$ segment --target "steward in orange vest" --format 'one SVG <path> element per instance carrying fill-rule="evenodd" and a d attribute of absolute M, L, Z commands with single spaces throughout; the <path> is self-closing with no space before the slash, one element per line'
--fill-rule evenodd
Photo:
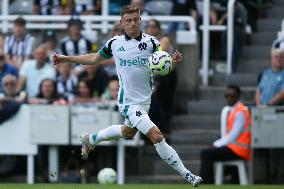
<path fill-rule="evenodd" d="M 251 120 L 250 115 L 248 108 L 245 105 L 240 102 L 235 105 L 233 112 L 230 112 L 228 118 L 227 122 L 226 135 L 228 135 L 232 129 L 233 125 L 235 122 L 236 115 L 241 112 L 244 114 L 245 120 L 245 126 L 243 130 L 240 134 L 236 141 L 227 145 L 234 153 L 247 160 L 250 160 L 251 158 L 251 148 L 250 150 L 251 138 L 250 124 Z"/>
<path fill-rule="evenodd" d="M 201 152 L 201 170 L 200 175 L 204 180 L 205 183 L 214 183 L 214 174 L 213 172 L 214 162 L 220 161 L 243 160 L 249 160 L 251 157 L 251 151 L 250 146 L 251 142 L 250 121 L 251 121 L 250 114 L 248 108 L 244 104 L 240 102 L 241 92 L 240 87 L 233 85 L 227 87 L 225 98 L 228 106 L 229 112 L 225 118 L 227 119 L 226 124 L 226 130 L 222 137 L 213 142 L 213 147 L 206 149 Z"/>

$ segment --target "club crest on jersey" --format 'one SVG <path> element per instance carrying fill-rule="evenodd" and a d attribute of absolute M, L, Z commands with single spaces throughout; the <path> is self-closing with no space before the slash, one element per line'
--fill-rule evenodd
<path fill-rule="evenodd" d="M 139 44 L 138 47 L 141 51 L 146 50 L 147 46 L 148 45 L 144 42 L 143 42 Z"/>

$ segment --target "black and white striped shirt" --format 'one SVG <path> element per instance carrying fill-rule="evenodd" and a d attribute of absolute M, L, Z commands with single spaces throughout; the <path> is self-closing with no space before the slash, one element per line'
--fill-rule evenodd
<path fill-rule="evenodd" d="M 60 45 L 61 53 L 65 55 L 78 55 L 90 53 L 92 50 L 92 43 L 85 37 L 83 36 L 82 35 L 78 41 L 74 41 L 69 37 L 71 36 L 66 36 L 65 39 L 64 37 L 60 43 Z"/>
<path fill-rule="evenodd" d="M 31 56 L 33 51 L 35 41 L 34 37 L 29 34 L 26 34 L 22 39 L 22 40 L 17 41 L 15 35 L 8 36 L 5 38 L 4 49 L 4 53 L 8 55 L 14 56 L 18 56 L 23 58 L 29 56 Z"/>
<path fill-rule="evenodd" d="M 78 79 L 75 75 L 71 75 L 66 81 L 61 77 L 63 76 L 58 76 L 57 79 L 57 89 L 58 93 L 65 97 L 68 101 L 69 101 L 73 100 L 75 95 L 76 89 L 76 87 L 78 83 Z"/>

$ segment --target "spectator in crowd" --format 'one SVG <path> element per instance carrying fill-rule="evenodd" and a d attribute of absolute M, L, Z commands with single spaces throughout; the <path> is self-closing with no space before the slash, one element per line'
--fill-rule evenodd
<path fill-rule="evenodd" d="M 25 90 L 27 93 L 29 98 L 33 98 L 34 97 L 38 94 L 39 90 L 39 86 L 42 80 L 47 78 L 54 79 L 55 79 L 56 75 L 56 73 L 54 69 L 47 61 L 47 49 L 45 45 L 41 45 L 35 49 L 34 54 L 34 59 L 25 61 L 19 73 L 19 80 L 17 88 L 17 91 Z"/>
<path fill-rule="evenodd" d="M 62 95 L 63 97 L 69 101 L 72 101 L 74 98 L 76 90 L 76 87 L 78 83 L 78 80 L 76 75 L 72 74 L 72 65 L 70 64 L 62 64 L 58 65 L 59 69 L 58 67 L 59 74 L 57 77 L 57 87 L 58 93 Z"/>
<path fill-rule="evenodd" d="M 232 62 L 233 60 L 232 67 L 232 71 L 235 72 L 236 70 L 236 66 L 238 62 L 241 48 L 245 43 L 245 30 L 247 23 L 247 11 L 241 2 L 236 1 L 235 3 L 234 18 L 234 31 L 233 37 L 234 35 L 233 44 L 233 57 Z M 223 31 L 221 35 L 221 40 L 220 44 L 221 56 L 224 59 L 227 55 L 227 32 Z M 227 12 L 222 15 L 220 19 L 218 19 L 217 24 L 222 25 L 226 25 L 227 23 Z"/>
<path fill-rule="evenodd" d="M 197 19 L 197 10 L 195 1 L 189 0 L 174 0 L 172 1 L 173 3 L 172 14 L 170 15 L 181 16 L 192 16 L 196 21 Z M 184 22 L 175 22 L 170 25 L 169 30 L 168 32 L 170 33 L 177 30 L 188 30 L 190 26 L 186 25 L 188 24 Z"/>
<path fill-rule="evenodd" d="M 198 23 L 202 23 L 203 11 L 204 4 L 204 0 L 195 0 L 197 14 L 196 18 L 198 22 Z M 215 25 L 217 22 L 218 17 L 217 12 L 214 5 L 215 4 L 214 1 L 211 1 L 210 8 L 210 24 Z"/>
<path fill-rule="evenodd" d="M 59 10 L 59 9 L 61 2 L 60 0 L 34 0 L 33 7 L 33 14 L 38 15 L 58 15 L 60 13 Z"/>
<path fill-rule="evenodd" d="M 169 53 L 171 53 L 172 49 L 171 43 L 169 38 L 168 36 L 163 34 L 161 26 L 161 24 L 158 20 L 154 19 L 150 19 L 152 20 L 147 21 L 146 26 L 146 33 L 155 37 L 159 40 L 163 51 L 165 51 Z"/>
<path fill-rule="evenodd" d="M 79 75 L 79 80 L 86 79 L 86 80 L 90 80 L 91 84 L 91 90 L 94 96 L 100 98 L 101 96 L 104 92 L 107 86 L 109 79 L 109 77 L 102 66 L 96 65 L 85 65 L 84 68 L 85 68 L 83 72 Z"/>
<path fill-rule="evenodd" d="M 81 34 L 81 31 L 83 26 L 81 20 L 71 18 L 68 22 L 68 29 L 69 35 L 63 38 L 60 42 L 60 49 L 62 54 L 67 55 L 76 55 L 89 53 L 93 52 L 97 50 L 97 46 L 96 45 L 91 43 L 86 37 Z M 83 70 L 81 66 L 77 65 L 74 70 L 76 74 L 78 74 Z"/>
<path fill-rule="evenodd" d="M 18 112 L 22 103 L 25 99 L 25 97 L 21 96 L 17 96 L 16 89 L 17 83 L 17 79 L 14 75 L 8 74 L 9 75 L 5 75 L 1 81 L 1 85 L 3 89 L 3 93 L 0 93 L 0 125 L 11 118 L 14 115 Z M 15 157 L 6 155 L 4 156 L 0 156 L 0 176 L 8 175 L 9 174 L 13 171 L 16 166 L 16 161 Z"/>
<path fill-rule="evenodd" d="M 69 35 L 63 38 L 60 42 L 60 49 L 63 55 L 73 55 L 84 54 L 92 52 L 97 49 L 92 49 L 92 43 L 85 37 L 81 34 L 82 26 L 83 28 L 81 20 L 77 19 L 72 19 L 68 21 L 68 31 Z"/>
<path fill-rule="evenodd" d="M 104 100 L 107 100 L 116 101 L 118 96 L 119 86 L 119 82 L 118 77 L 114 76 L 110 78 L 107 88 L 102 96 L 103 101 Z"/>
<path fill-rule="evenodd" d="M 18 70 L 14 67 L 12 65 L 8 64 L 5 63 L 4 56 L 2 55 L 0 55 L 0 83 L 1 83 L 4 76 L 10 74 L 15 76 L 18 77 Z M 2 85 L 0 85 L 0 93 L 3 92 Z"/>
<path fill-rule="evenodd" d="M 74 10 L 73 14 L 78 15 L 91 15 L 95 14 L 95 8 L 93 0 L 83 0 L 85 1 L 78 0 L 74 0 L 74 7 L 73 12 Z"/>
<path fill-rule="evenodd" d="M 3 89 L 4 90 L 0 93 L 1 98 L 5 96 L 5 97 L 9 97 L 13 98 L 16 97 L 17 92 L 16 89 L 17 84 L 17 80 L 16 76 L 15 76 L 11 74 L 7 74 L 2 78 L 1 83 L 1 85 Z"/>
<path fill-rule="evenodd" d="M 113 37 L 117 35 L 123 35 L 125 33 L 123 28 L 121 24 L 118 22 L 114 24 L 114 26 L 111 31 L 111 36 L 109 37 Z"/>
<path fill-rule="evenodd" d="M 61 1 L 59 9 L 59 14 L 64 15 L 90 15 L 101 14 L 101 0 L 87 0 L 81 1 L 83 0 L 64 0 L 66 1 Z"/>
<path fill-rule="evenodd" d="M 101 15 L 102 1 L 103 0 L 92 0 L 94 1 L 95 9 L 94 8 L 95 12 L 95 15 Z"/>
<path fill-rule="evenodd" d="M 151 15 L 151 13 L 149 9 L 148 11 L 145 7 L 145 1 L 143 0 L 131 0 L 131 5 L 134 5 L 139 8 L 141 12 L 140 15 L 144 16 Z M 144 32 L 145 26 L 145 22 L 143 21 L 142 20 L 141 28 Z"/>
<path fill-rule="evenodd" d="M 152 101 L 150 110 L 149 114 L 153 121 L 158 125 L 164 126 L 160 128 L 163 133 L 168 134 L 170 133 L 170 120 L 173 114 L 174 98 L 176 83 L 176 78 L 177 80 L 175 69 L 171 73 L 165 76 L 154 76 L 154 82 L 153 84 L 154 88 L 152 96 Z M 161 46 L 162 50 L 167 52 L 171 54 L 173 49 L 169 37 L 162 33 L 161 25 L 159 21 L 155 19 L 152 19 L 147 22 L 146 27 L 146 33 L 155 37 L 160 41 Z"/>
<path fill-rule="evenodd" d="M 92 90 L 92 81 L 85 79 L 81 80 L 80 80 L 78 85 L 77 88 L 77 94 L 72 102 L 72 104 L 87 104 L 96 102 L 96 98 L 95 100 Z"/>
<path fill-rule="evenodd" d="M 42 42 L 46 47 L 47 49 L 48 59 L 49 61 L 47 62 L 51 63 L 52 62 L 52 58 L 53 54 L 56 50 L 57 43 L 55 31 L 51 30 L 46 30 L 48 31 L 45 31 Z"/>
<path fill-rule="evenodd" d="M 7 74 L 9 75 L 4 76 L 3 80 L 2 80 L 1 84 L 3 88 L 3 93 L 1 93 L 0 98 L 0 124 L 7 120 L 15 114 L 19 109 L 21 104 L 26 100 L 26 96 L 22 94 L 20 95 L 17 94 L 16 90 L 17 82 L 17 78 L 13 75 Z"/>
<path fill-rule="evenodd" d="M 39 88 L 39 92 L 36 96 L 35 98 L 31 98 L 29 101 L 30 104 L 55 104 L 66 105 L 67 103 L 63 97 L 58 94 L 56 86 L 56 82 L 52 79 L 43 79 L 40 84 Z"/>
<path fill-rule="evenodd" d="M 241 91 L 239 87 L 231 85 L 227 87 L 225 97 L 228 105 L 230 109 L 227 116 L 225 136 L 223 136 L 219 139 L 213 142 L 213 147 L 202 151 L 201 156 L 201 175 L 205 182 L 209 183 L 213 183 L 214 176 L 213 171 L 214 162 L 219 161 L 237 160 L 241 159 L 243 160 L 247 160 L 251 159 L 251 151 L 250 146 L 251 142 L 250 121 L 251 119 L 248 107 L 243 104 L 240 100 L 241 95 Z"/>
<path fill-rule="evenodd" d="M 73 14 L 74 4 L 73 0 L 62 0 L 60 4 L 60 6 L 58 10 L 58 14 L 61 15 L 71 15 Z"/>
<path fill-rule="evenodd" d="M 251 27 L 252 31 L 256 31 L 257 29 L 257 21 L 262 15 L 265 11 L 265 9 L 272 7 L 270 3 L 267 4 L 265 1 L 266 0 L 239 0 L 245 7 L 248 11 L 247 10 L 248 16 L 247 15 L 248 23 Z"/>
<path fill-rule="evenodd" d="M 273 49 L 271 53 L 271 68 L 266 69 L 261 75 L 261 76 L 255 95 L 255 101 L 256 105 L 261 106 L 267 106 L 271 105 L 272 106 L 283 105 L 284 103 L 284 68 L 283 70 L 284 62 L 284 51 L 281 49 Z"/>
<path fill-rule="evenodd" d="M 26 32 L 26 22 L 23 18 L 19 17 L 14 22 L 13 34 L 5 38 L 4 49 L 5 59 L 6 63 L 10 64 L 15 67 L 19 69 L 24 61 L 31 58 L 34 47 L 35 39 L 30 34 Z"/>
<path fill-rule="evenodd" d="M 134 5 L 139 8 L 141 12 L 140 14 L 143 16 L 147 15 L 151 15 L 150 10 L 145 9 L 145 1 L 143 0 L 131 0 L 131 3 L 129 4 Z"/>

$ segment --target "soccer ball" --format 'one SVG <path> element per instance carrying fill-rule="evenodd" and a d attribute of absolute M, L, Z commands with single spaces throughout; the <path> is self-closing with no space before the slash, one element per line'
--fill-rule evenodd
<path fill-rule="evenodd" d="M 166 75 L 170 73 L 174 68 L 174 64 L 172 60 L 172 58 L 167 52 L 163 51 L 156 51 L 149 57 L 149 61 L 148 66 L 151 72 L 155 75 Z"/>
<path fill-rule="evenodd" d="M 111 168 L 105 168 L 101 170 L 100 170 L 97 177 L 99 185 L 100 184 L 112 184 L 116 183 L 117 179 L 117 175 L 115 170 Z"/>

